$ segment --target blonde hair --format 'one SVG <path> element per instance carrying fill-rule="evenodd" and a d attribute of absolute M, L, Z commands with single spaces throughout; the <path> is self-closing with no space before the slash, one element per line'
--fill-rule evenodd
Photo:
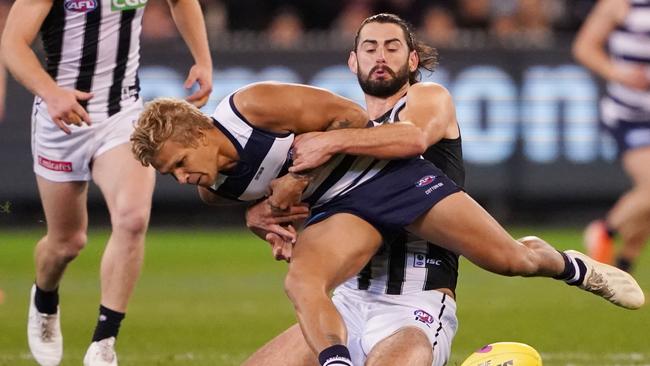
<path fill-rule="evenodd" d="M 214 128 L 211 118 L 202 113 L 198 108 L 183 100 L 170 98 L 158 98 L 146 104 L 144 109 L 140 115 L 130 139 L 132 143 L 131 149 L 136 159 L 146 166 L 150 165 L 154 157 L 166 141 L 171 140 L 190 147 L 197 147 L 198 130 Z"/>

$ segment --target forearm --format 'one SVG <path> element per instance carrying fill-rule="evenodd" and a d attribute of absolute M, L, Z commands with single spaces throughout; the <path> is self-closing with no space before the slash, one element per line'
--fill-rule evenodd
<path fill-rule="evenodd" d="M 573 48 L 573 54 L 576 60 L 584 66 L 599 76 L 607 80 L 613 80 L 615 76 L 615 66 L 601 45 L 594 44 L 578 39 Z"/>
<path fill-rule="evenodd" d="M 5 34 L 2 41 L 2 47 L 0 51 L 3 56 L 2 61 L 6 67 L 16 80 L 34 94 L 43 98 L 51 90 L 57 88 L 56 82 L 50 76 L 43 68 L 36 55 L 30 46 L 19 40 L 11 39 Z"/>
<path fill-rule="evenodd" d="M 207 66 L 212 67 L 212 62 L 209 48 L 205 22 L 199 2 L 195 0 L 168 0 L 174 21 L 181 35 L 188 47 L 197 65 Z"/>
<path fill-rule="evenodd" d="M 333 148 L 333 152 L 346 154 L 370 156 L 380 159 L 396 159 L 413 157 L 422 154 L 428 147 L 422 130 L 411 123 L 404 122 L 398 123 L 386 124 L 378 127 L 361 129 L 349 129 L 329 131 L 326 134 L 332 134 Z"/>

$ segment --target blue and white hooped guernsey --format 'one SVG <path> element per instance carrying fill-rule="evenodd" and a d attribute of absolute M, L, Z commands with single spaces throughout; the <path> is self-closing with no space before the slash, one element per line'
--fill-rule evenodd
<path fill-rule="evenodd" d="M 254 126 L 237 110 L 233 100 L 234 92 L 220 102 L 212 116 L 215 126 L 231 140 L 237 149 L 240 159 L 233 171 L 219 174 L 217 181 L 212 187 L 213 191 L 221 196 L 242 201 L 253 201 L 264 197 L 272 180 L 286 173 L 291 163 L 291 148 L 294 138 L 292 133 L 280 134 L 264 130 Z M 337 155 L 317 170 L 314 178 L 303 194 L 303 200 L 313 207 L 320 205 L 344 194 L 364 183 L 379 173 L 389 162 L 367 157 L 344 155 Z"/>
<path fill-rule="evenodd" d="M 212 116 L 215 126 L 228 137 L 235 146 L 238 152 L 240 160 L 232 172 L 224 173 L 220 172 L 216 183 L 211 187 L 213 191 L 221 196 L 242 201 L 253 201 L 264 197 L 271 181 L 286 172 L 290 163 L 289 154 L 294 138 L 294 133 L 279 134 L 254 127 L 235 107 L 233 99 L 235 92 L 225 98 L 220 102 Z"/>
<path fill-rule="evenodd" d="M 616 28 L 609 37 L 608 44 L 610 56 L 614 63 L 624 66 L 642 65 L 646 67 L 647 73 L 650 79 L 650 0 L 631 0 L 629 3 L 630 9 L 623 23 Z M 603 98 L 601 105 L 604 124 L 614 127 L 619 121 L 632 122 L 650 122 L 650 90 L 635 90 L 615 82 L 608 82 L 607 87 L 607 96 Z"/>

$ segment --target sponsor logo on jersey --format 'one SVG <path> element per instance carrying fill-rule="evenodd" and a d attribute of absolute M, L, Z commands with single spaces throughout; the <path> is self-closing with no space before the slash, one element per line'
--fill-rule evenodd
<path fill-rule="evenodd" d="M 428 326 L 433 323 L 434 319 L 430 314 L 423 310 L 419 309 L 415 311 L 414 310 L 415 320 L 416 320 L 421 322 Z"/>
<path fill-rule="evenodd" d="M 38 164 L 50 170 L 56 171 L 67 172 L 72 172 L 73 170 L 71 162 L 68 162 L 51 160 L 39 155 L 38 158 Z"/>
<path fill-rule="evenodd" d="M 413 266 L 417 268 L 424 268 L 428 265 L 432 265 L 439 266 L 443 263 L 440 259 L 431 258 L 427 258 L 426 254 L 422 253 L 415 253 L 414 256 L 414 262 Z"/>
<path fill-rule="evenodd" d="M 90 12 L 96 9 L 98 5 L 98 0 L 64 0 L 64 8 L 69 11 L 73 12 L 84 13 Z"/>
<path fill-rule="evenodd" d="M 147 0 L 111 0 L 111 11 L 122 11 L 135 9 L 143 7 L 147 4 Z"/>

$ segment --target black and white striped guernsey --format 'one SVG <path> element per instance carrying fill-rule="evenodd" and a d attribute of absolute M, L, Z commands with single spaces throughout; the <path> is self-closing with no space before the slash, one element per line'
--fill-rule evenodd
<path fill-rule="evenodd" d="M 650 0 L 629 0 L 629 10 L 623 22 L 609 35 L 608 46 L 611 60 L 622 67 L 640 65 L 645 67 L 648 79 L 650 76 Z M 603 119 L 606 124 L 613 126 L 617 121 L 636 122 L 648 122 L 650 118 L 650 90 L 636 90 L 616 82 L 608 82 L 607 87 L 607 95 L 601 103 Z"/>
<path fill-rule="evenodd" d="M 441 288 L 449 288 L 455 290 L 458 273 L 458 255 L 434 244 L 420 239 L 404 231 L 395 240 L 389 243 L 384 243 L 378 252 L 357 276 L 347 281 L 342 285 L 348 288 L 367 291 L 372 293 L 393 295 L 414 293 Z M 461 138 L 456 139 L 443 139 L 431 147 L 425 152 L 424 157 L 435 164 L 439 168 L 461 188 L 464 184 L 465 175 L 462 157 Z M 406 96 L 398 101 L 394 107 L 383 116 L 374 121 L 375 125 L 399 121 L 398 114 L 405 106 Z"/>
<path fill-rule="evenodd" d="M 60 86 L 93 93 L 94 97 L 90 101 L 82 103 L 94 120 L 101 120 L 115 114 L 138 99 L 139 85 L 137 75 L 139 59 L 141 24 L 144 8 L 147 0 L 54 0 L 52 8 L 44 21 L 40 31 L 46 55 L 46 69 L 49 74 Z"/>

